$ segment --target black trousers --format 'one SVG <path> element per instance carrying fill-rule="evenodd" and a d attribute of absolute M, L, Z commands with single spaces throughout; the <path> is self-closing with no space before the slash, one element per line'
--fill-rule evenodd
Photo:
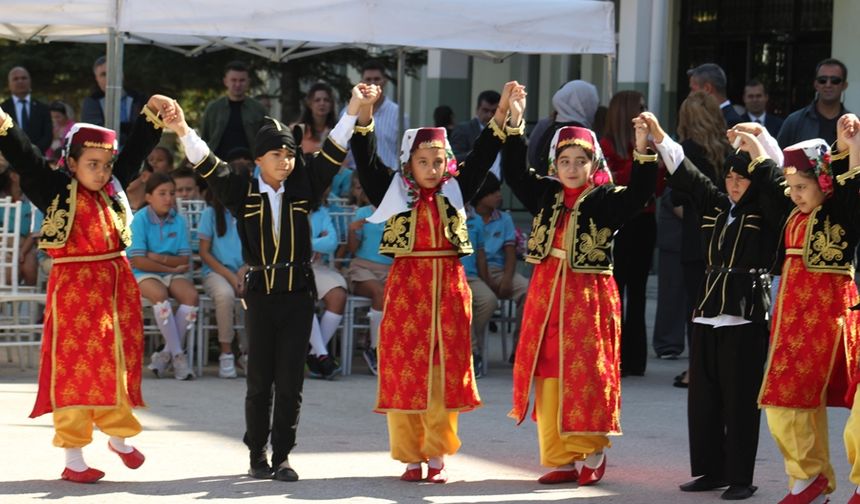
<path fill-rule="evenodd" d="M 614 276 L 622 303 L 621 352 L 621 373 L 626 374 L 644 374 L 647 360 L 647 338 L 645 317 L 646 305 L 646 289 L 656 241 L 656 223 L 655 214 L 643 212 L 624 224 L 616 236 L 613 254 L 614 260 Z"/>
<path fill-rule="evenodd" d="M 285 460 L 296 443 L 296 436 L 301 406 L 305 363 L 314 313 L 314 301 L 310 292 L 306 291 L 267 295 L 255 292 L 246 293 L 245 300 L 247 306 L 246 323 L 248 334 L 248 355 L 247 388 L 245 403 L 246 432 L 243 440 L 251 452 L 252 457 L 264 453 L 271 433 L 272 465 L 276 466 Z M 272 415 L 273 384 L 274 388 L 274 410 Z"/>
<path fill-rule="evenodd" d="M 763 376 L 767 355 L 769 331 L 765 323 L 755 323 L 717 328 L 696 323 L 694 327 L 689 371 L 688 410 L 691 468 L 693 476 L 706 475 L 727 481 L 730 485 L 748 485 L 752 483 L 759 437 L 760 415 L 757 399 Z"/>
<path fill-rule="evenodd" d="M 688 348 L 691 348 L 691 341 L 694 330 L 694 325 L 692 321 L 695 309 L 698 305 L 700 297 L 700 290 L 705 278 L 705 274 L 706 264 L 704 259 L 689 261 L 682 261 L 682 265 L 684 284 L 686 292 L 685 313 L 685 318 L 687 326 L 687 340 Z"/>

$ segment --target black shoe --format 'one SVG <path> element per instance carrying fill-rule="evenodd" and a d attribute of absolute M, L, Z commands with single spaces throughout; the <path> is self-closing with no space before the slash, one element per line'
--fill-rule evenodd
<path fill-rule="evenodd" d="M 476 379 L 484 377 L 484 365 L 482 357 L 480 354 L 473 354 L 473 359 L 474 371 Z"/>
<path fill-rule="evenodd" d="M 722 500 L 743 500 L 752 496 L 758 488 L 752 485 L 732 485 L 720 495 Z"/>
<path fill-rule="evenodd" d="M 680 490 L 686 492 L 697 492 L 708 491 L 728 486 L 728 483 L 721 479 L 715 478 L 705 475 L 693 480 L 679 486 Z"/>
<path fill-rule="evenodd" d="M 290 482 L 298 481 L 299 477 L 295 470 L 290 467 L 278 467 L 274 475 L 274 479 L 281 481 Z"/>
<path fill-rule="evenodd" d="M 341 366 L 334 358 L 329 355 L 324 355 L 316 358 L 318 366 L 319 377 L 329 380 L 334 380 L 336 376 L 341 370 Z"/>
<path fill-rule="evenodd" d="M 378 375 L 378 374 L 377 348 L 367 348 L 363 353 L 364 358 L 367 364 L 369 369 L 373 375 Z"/>
<path fill-rule="evenodd" d="M 306 364 L 310 377 L 318 378 L 322 376 L 318 357 L 314 355 L 308 354 L 306 358 Z"/>

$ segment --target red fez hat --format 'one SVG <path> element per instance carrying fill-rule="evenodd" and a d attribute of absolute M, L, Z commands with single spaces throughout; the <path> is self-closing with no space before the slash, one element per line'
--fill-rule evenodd
<path fill-rule="evenodd" d="M 414 152 L 417 148 L 437 148 L 446 149 L 446 132 L 445 128 L 439 127 L 429 128 L 431 127 L 424 127 L 417 130 L 411 147 L 410 152 Z"/>
<path fill-rule="evenodd" d="M 117 151 L 117 137 L 115 131 L 102 127 L 85 123 L 77 123 L 72 128 L 67 135 L 67 146 L 77 145 L 86 148 L 98 148 L 110 151 L 115 154 Z"/>

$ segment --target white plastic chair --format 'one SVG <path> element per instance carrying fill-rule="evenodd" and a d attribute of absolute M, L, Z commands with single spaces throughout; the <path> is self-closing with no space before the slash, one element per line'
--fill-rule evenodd
<path fill-rule="evenodd" d="M 367 297 L 348 295 L 344 314 L 343 325 L 343 336 L 341 340 L 341 356 L 342 374 L 347 375 L 351 374 L 354 345 L 354 334 L 356 329 L 369 329 L 371 325 L 357 323 L 356 310 L 361 309 L 370 309 L 372 305 L 372 300 Z"/>

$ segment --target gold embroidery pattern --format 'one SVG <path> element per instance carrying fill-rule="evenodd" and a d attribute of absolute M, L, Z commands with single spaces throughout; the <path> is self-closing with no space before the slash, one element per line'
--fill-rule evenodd
<path fill-rule="evenodd" d="M 593 220 L 589 218 L 589 232 L 580 234 L 579 239 L 579 253 L 577 257 L 577 262 L 582 263 L 586 261 L 593 262 L 601 261 L 606 261 L 608 257 L 608 251 L 611 246 L 611 242 L 612 232 L 610 228 L 601 228 L 599 231 Z"/>
<path fill-rule="evenodd" d="M 406 235 L 409 227 L 408 224 L 408 217 L 404 216 L 395 216 L 388 220 L 384 230 L 382 240 L 385 246 L 392 246 L 400 248 L 408 247 L 408 239 Z"/>
<path fill-rule="evenodd" d="M 60 195 L 56 195 L 47 211 L 43 222 L 41 231 L 43 236 L 59 242 L 65 242 L 67 236 L 68 220 L 68 212 L 64 209 L 58 209 Z"/>
<path fill-rule="evenodd" d="M 829 215 L 824 222 L 824 230 L 815 232 L 812 236 L 810 247 L 815 253 L 809 255 L 809 265 L 819 265 L 823 263 L 831 263 L 835 261 L 841 261 L 844 256 L 843 252 L 847 247 L 847 242 L 842 240 L 845 234 L 844 228 L 839 224 L 831 225 Z"/>

